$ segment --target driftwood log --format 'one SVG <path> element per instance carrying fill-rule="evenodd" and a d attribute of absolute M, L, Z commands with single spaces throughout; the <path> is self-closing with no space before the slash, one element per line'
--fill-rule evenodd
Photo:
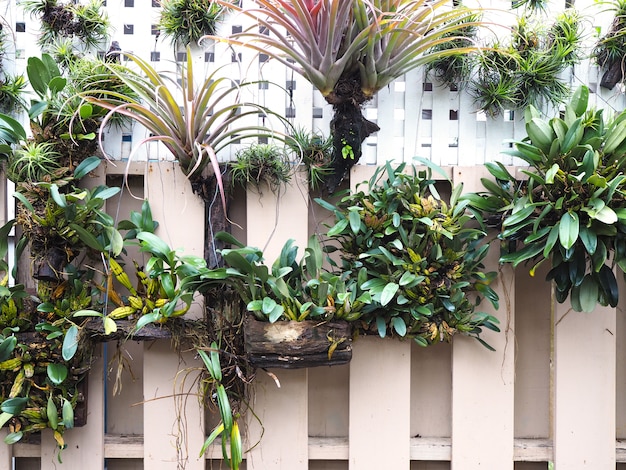
<path fill-rule="evenodd" d="M 244 331 L 245 347 L 246 353 L 252 365 L 264 368 L 281 368 L 292 369 L 345 364 L 351 360 L 352 349 L 351 326 L 346 322 L 337 321 L 331 322 L 305 321 L 301 322 L 289 321 L 279 321 L 272 323 L 258 321 L 249 315 L 245 320 Z"/>

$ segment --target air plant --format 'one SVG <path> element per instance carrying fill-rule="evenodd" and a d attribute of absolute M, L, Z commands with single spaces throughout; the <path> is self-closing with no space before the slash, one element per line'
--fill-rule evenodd
<path fill-rule="evenodd" d="M 216 25 L 220 20 L 224 10 L 220 5 L 210 0 L 163 0 L 161 3 L 162 9 L 159 20 L 158 26 L 164 35 L 170 37 L 173 44 L 187 45 L 191 43 L 197 43 L 199 39 L 206 35 L 212 35 L 216 33 Z"/>
<path fill-rule="evenodd" d="M 379 129 L 376 124 L 365 119 L 361 112 L 361 106 L 383 88 L 409 70 L 439 58 L 463 51 L 468 52 L 475 48 L 433 50 L 435 46 L 454 40 L 454 32 L 472 25 L 466 19 L 476 12 L 464 7 L 450 7 L 446 0 L 410 0 L 370 1 L 296 0 L 255 0 L 255 6 L 243 8 L 218 0 L 221 4 L 255 20 L 254 26 L 228 38 L 213 37 L 234 45 L 245 46 L 271 57 L 302 75 L 318 89 L 336 112 L 331 125 L 335 179 L 327 181 L 327 190 L 332 191 L 361 156 L 361 144 L 366 137 Z"/>
<path fill-rule="evenodd" d="M 57 39 L 65 37 L 76 38 L 88 49 L 96 47 L 108 39 L 108 30 L 110 25 L 108 17 L 103 10 L 103 0 L 89 0 L 85 5 L 73 2 L 62 3 L 57 0 L 27 0 L 20 3 L 23 9 L 41 21 L 41 34 L 38 40 L 38 44 L 45 48 Z"/>
<path fill-rule="evenodd" d="M 262 183 L 265 182 L 273 192 L 277 192 L 281 186 L 287 184 L 291 179 L 292 173 L 292 169 L 283 150 L 279 146 L 268 144 L 254 144 L 243 149 L 237 152 L 235 161 L 230 162 L 230 170 L 233 184 L 245 187 L 250 184 L 260 191 Z"/>
<path fill-rule="evenodd" d="M 103 121 L 104 126 L 117 114 L 127 117 L 144 126 L 152 135 L 140 143 L 159 141 L 176 157 L 182 171 L 190 180 L 195 191 L 200 192 L 207 176 L 215 175 L 222 200 L 222 206 L 227 208 L 217 153 L 230 144 L 246 137 L 279 137 L 280 132 L 275 132 L 265 127 L 247 123 L 250 118 L 257 120 L 259 114 L 267 115 L 272 113 L 261 106 L 250 103 L 242 103 L 239 99 L 240 91 L 254 82 L 237 83 L 232 79 L 220 75 L 220 69 L 216 69 L 203 79 L 199 85 L 194 82 L 192 55 L 188 49 L 186 66 L 180 68 L 180 75 L 171 77 L 158 72 L 146 61 L 131 53 L 121 53 L 133 62 L 141 73 L 137 73 L 107 65 L 111 73 L 116 76 L 133 92 L 134 96 L 113 90 L 90 90 L 80 95 L 90 103 L 105 108 L 110 111 Z M 204 175 L 206 169 L 210 174 Z M 182 101 L 176 98 L 182 96 Z"/>
<path fill-rule="evenodd" d="M 547 103 L 557 106 L 569 97 L 569 86 L 560 79 L 560 74 L 581 59 L 579 47 L 582 40 L 580 32 L 580 16 L 575 10 L 569 9 L 557 16 L 553 25 L 547 28 L 527 16 L 520 17 L 512 32 L 509 44 L 497 40 L 477 57 L 477 65 L 476 77 L 470 85 L 470 90 L 481 110 L 494 117 L 506 109 L 523 109 L 530 105 L 540 107 Z"/>
<path fill-rule="evenodd" d="M 322 187 L 325 180 L 332 172 L 332 139 L 317 133 L 309 132 L 302 128 L 296 128 L 287 138 L 285 142 L 288 147 L 295 157 L 295 160 L 300 162 L 306 166 L 308 174 L 308 181 L 311 189 L 316 190 Z"/>
<path fill-rule="evenodd" d="M 623 75 L 624 63 L 626 56 L 626 0 L 615 0 L 606 3 L 612 6 L 610 9 L 614 11 L 614 19 L 608 31 L 598 42 L 592 51 L 592 55 L 598 64 L 605 72 L 602 77 L 600 85 L 605 88 L 609 89 L 613 89 L 616 84 L 623 80 Z"/>

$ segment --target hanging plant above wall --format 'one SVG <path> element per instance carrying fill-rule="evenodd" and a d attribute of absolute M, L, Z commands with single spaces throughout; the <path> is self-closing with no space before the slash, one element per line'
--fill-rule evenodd
<path fill-rule="evenodd" d="M 166 36 L 170 38 L 173 45 L 187 46 L 191 43 L 197 43 L 203 36 L 216 34 L 216 28 L 224 13 L 223 7 L 217 3 L 210 0 L 163 0 L 160 2 L 162 8 L 158 24 L 158 28 Z"/>
<path fill-rule="evenodd" d="M 562 118 L 543 119 L 535 108 L 529 107 L 525 115 L 527 138 L 514 142 L 515 149 L 504 153 L 523 159 L 531 168 L 523 172 L 529 179 L 519 182 L 500 164 L 486 165 L 497 181 L 483 180 L 487 193 L 466 196 L 473 207 L 482 212 L 490 222 L 502 228 L 500 238 L 505 241 L 501 261 L 517 266 L 522 263 L 529 263 L 531 276 L 546 261 L 551 265 L 546 279 L 555 283 L 557 302 L 563 302 L 569 298 L 574 310 L 591 312 L 597 304 L 616 306 L 619 299 L 618 285 L 614 273 L 616 267 L 626 273 L 626 175 L 626 111 L 615 117 L 604 116 L 603 110 L 588 109 L 589 89 L 581 86 L 575 93 L 568 105 Z"/>
<path fill-rule="evenodd" d="M 26 0 L 19 3 L 25 11 L 38 18 L 41 23 L 41 32 L 37 43 L 45 49 L 60 38 L 74 38 L 87 49 L 91 49 L 103 44 L 108 38 L 109 20 L 103 8 L 103 0 L 90 0 L 85 4 L 73 2 L 63 3 L 57 0 Z"/>
<path fill-rule="evenodd" d="M 580 18 L 575 10 L 567 9 L 556 17 L 555 22 L 547 28 L 538 18 L 527 16 L 519 17 L 517 24 L 512 30 L 512 35 L 509 42 L 498 39 L 476 57 L 475 75 L 471 80 L 470 91 L 480 109 L 491 116 L 496 116 L 508 109 L 523 109 L 530 105 L 541 108 L 548 104 L 557 105 L 566 101 L 570 93 L 570 88 L 560 77 L 562 72 L 580 60 L 579 48 L 581 43 Z"/>
<path fill-rule="evenodd" d="M 614 19 L 609 29 L 605 35 L 601 37 L 592 52 L 592 57 L 594 57 L 600 67 L 604 72 L 600 84 L 603 88 L 613 89 L 617 83 L 623 81 L 624 75 L 624 62 L 626 59 L 626 0 L 615 0 L 610 2 L 607 2 L 614 13 Z"/>

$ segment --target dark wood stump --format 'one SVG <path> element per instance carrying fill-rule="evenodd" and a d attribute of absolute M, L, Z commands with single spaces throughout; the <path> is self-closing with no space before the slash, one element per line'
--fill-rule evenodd
<path fill-rule="evenodd" d="M 279 368 L 292 369 L 346 364 L 351 360 L 352 350 L 351 326 L 346 322 L 339 321 L 329 322 L 305 321 L 301 322 L 289 321 L 280 321 L 273 323 L 259 321 L 248 315 L 245 322 L 244 329 L 245 348 L 246 353 L 252 365 L 263 368 Z M 331 353 L 330 349 L 335 343 L 336 347 Z"/>

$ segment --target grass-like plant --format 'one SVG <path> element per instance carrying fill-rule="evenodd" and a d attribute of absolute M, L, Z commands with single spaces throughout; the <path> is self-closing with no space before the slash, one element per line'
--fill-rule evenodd
<path fill-rule="evenodd" d="M 191 43 L 197 43 L 199 39 L 206 35 L 212 35 L 216 33 L 216 27 L 222 16 L 224 11 L 222 6 L 210 0 L 162 0 L 161 5 L 162 9 L 160 15 L 158 26 L 165 36 L 171 38 L 173 45 L 187 45 Z"/>
<path fill-rule="evenodd" d="M 332 173 L 332 138 L 324 136 L 318 133 L 310 132 L 303 128 L 296 128 L 285 140 L 286 145 L 294 155 L 294 160 L 300 162 L 306 166 L 308 175 L 308 180 L 310 188 L 314 190 L 321 188 L 327 176 Z"/>
<path fill-rule="evenodd" d="M 581 28 L 580 16 L 574 9 L 568 9 L 557 16 L 553 24 L 547 27 L 528 16 L 521 16 L 512 31 L 512 35 L 509 44 L 498 39 L 476 57 L 477 69 L 469 89 L 480 109 L 489 115 L 495 116 L 507 109 L 523 109 L 530 105 L 541 107 L 548 103 L 556 106 L 566 101 L 570 93 L 570 87 L 559 77 L 563 71 L 580 60 Z"/>
<path fill-rule="evenodd" d="M 7 175 L 12 182 L 38 182 L 43 181 L 48 177 L 53 174 L 55 170 L 59 168 L 59 154 L 54 150 L 54 146 L 50 143 L 44 142 L 27 141 L 22 145 L 10 154 L 8 161 Z"/>
<path fill-rule="evenodd" d="M 286 184 L 291 180 L 292 172 L 292 168 L 287 159 L 284 150 L 275 145 L 267 144 L 254 144 L 243 149 L 237 152 L 236 159 L 229 164 L 233 184 L 245 187 L 251 185 L 260 191 L 263 183 L 266 183 L 273 192 L 277 192 L 281 186 Z"/>

